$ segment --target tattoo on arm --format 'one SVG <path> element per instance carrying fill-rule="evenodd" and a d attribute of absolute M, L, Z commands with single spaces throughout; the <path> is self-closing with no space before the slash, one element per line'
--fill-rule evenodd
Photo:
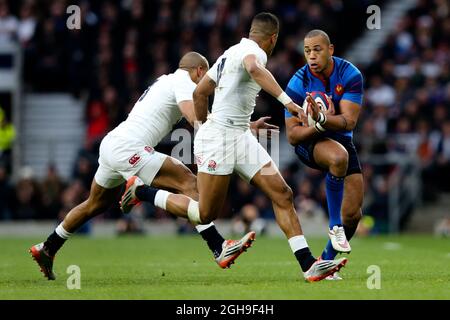
<path fill-rule="evenodd" d="M 347 130 L 347 121 L 343 115 L 341 115 L 342 118 L 344 122 L 344 130 Z"/>

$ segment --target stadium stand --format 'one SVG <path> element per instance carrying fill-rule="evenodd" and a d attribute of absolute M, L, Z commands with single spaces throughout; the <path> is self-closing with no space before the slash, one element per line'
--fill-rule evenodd
<path fill-rule="evenodd" d="M 286 85 L 292 74 L 304 64 L 301 48 L 302 38 L 309 29 L 318 28 L 327 31 L 336 47 L 336 56 L 342 56 L 365 31 L 366 7 L 371 4 L 384 6 L 386 1 L 346 1 L 338 0 L 316 1 L 309 0 L 299 1 L 168 0 L 150 1 L 135 0 L 115 1 L 72 1 L 81 7 L 82 21 L 81 30 L 68 30 L 66 25 L 68 1 L 59 0 L 40 1 L 36 0 L 14 1 L 0 0 L 0 44 L 12 42 L 20 44 L 24 57 L 23 83 L 26 93 L 43 93 L 68 92 L 85 103 L 85 140 L 83 150 L 79 150 L 69 179 L 64 179 L 50 164 L 45 179 L 37 179 L 30 170 L 22 170 L 16 179 L 11 179 L 10 163 L 3 162 L 0 171 L 0 184 L 3 191 L 0 200 L 0 219 L 60 219 L 70 206 L 83 201 L 95 170 L 98 143 L 108 131 L 122 121 L 145 88 L 158 76 L 173 71 L 182 53 L 194 50 L 203 53 L 212 63 L 224 49 L 244 36 L 252 16 L 258 11 L 270 11 L 278 15 L 282 23 L 279 43 L 267 66 L 282 85 Z M 448 109 L 450 104 L 450 7 L 446 0 L 422 1 L 403 17 L 369 64 L 361 68 L 365 78 L 365 96 L 364 109 L 355 135 L 357 146 L 364 160 L 363 167 L 366 180 L 365 214 L 374 218 L 376 222 L 371 232 L 399 231 L 405 227 L 418 202 L 410 196 L 423 194 L 423 202 L 436 201 L 440 192 L 450 192 L 450 122 Z M 282 173 L 294 191 L 297 207 L 304 215 L 324 215 L 325 194 L 320 173 L 303 166 L 296 160 L 283 164 Z M 230 194 L 220 218 L 244 217 L 252 203 L 252 216 L 273 220 L 273 213 L 269 202 L 251 187 L 245 185 L 233 178 L 232 189 L 240 191 Z M 272 122 L 282 127 L 284 123 L 283 112 L 271 106 L 277 101 L 262 93 L 254 116 L 272 115 Z M 165 219 L 167 215 L 151 207 L 145 214 L 145 219 Z M 117 219 L 120 215 L 119 208 L 114 208 L 101 219 Z M 169 152 L 174 143 L 167 139 L 157 148 L 163 152 Z M 12 103 L 0 95 L 0 102 L 9 116 Z M 399 186 L 397 193 L 389 193 L 396 178 Z M 393 200 L 404 205 L 395 205 L 395 215 L 391 216 Z M 388 228 L 391 222 L 398 225 L 392 230 Z"/>

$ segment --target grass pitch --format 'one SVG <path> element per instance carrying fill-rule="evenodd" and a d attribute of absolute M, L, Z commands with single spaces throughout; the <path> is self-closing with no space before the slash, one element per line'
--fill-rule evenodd
<path fill-rule="evenodd" d="M 37 265 L 28 254 L 29 246 L 43 240 L 34 238 L 0 239 L 2 254 L 0 260 L 0 299 L 138 299 L 177 300 L 192 299 L 197 300 L 260 299 L 271 300 L 334 299 L 450 299 L 450 240 L 428 236 L 380 236 L 368 238 L 356 238 L 351 241 L 353 252 L 348 256 L 349 262 L 341 273 L 344 281 L 323 281 L 315 283 L 304 282 L 300 269 L 285 239 L 277 238 L 258 237 L 248 252 L 241 255 L 231 269 L 223 270 L 216 265 L 208 248 L 199 235 L 171 237 L 136 236 L 113 238 L 93 238 L 75 237 L 69 240 L 55 258 L 56 281 L 47 281 L 39 271 Z M 70 275 L 67 270 L 70 265 L 78 265 L 81 272 L 81 289 L 68 290 L 67 283 Z M 381 273 L 381 289 L 369 289 L 366 283 L 377 284 L 368 278 L 374 275 L 370 270 L 372 265 L 378 266 Z M 320 253 L 327 239 L 311 239 L 307 240 L 315 256 Z"/>

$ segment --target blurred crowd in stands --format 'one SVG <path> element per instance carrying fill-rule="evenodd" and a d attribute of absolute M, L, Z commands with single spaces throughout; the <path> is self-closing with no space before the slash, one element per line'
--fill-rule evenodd
<path fill-rule="evenodd" d="M 126 118 L 134 103 L 149 84 L 159 75 L 175 71 L 180 55 L 193 50 L 205 54 L 211 65 L 225 49 L 247 35 L 250 20 L 259 11 L 275 12 L 282 24 L 279 42 L 267 65 L 281 85 L 285 86 L 297 69 L 304 65 L 302 40 L 308 30 L 319 28 L 327 32 L 336 48 L 335 55 L 342 56 L 353 42 L 364 33 L 367 18 L 366 7 L 371 4 L 385 5 L 385 1 L 303 0 L 296 1 L 174 0 L 69 1 L 59 0 L 34 0 L 14 1 L 0 0 L 0 42 L 13 41 L 20 43 L 24 53 L 24 83 L 26 91 L 41 92 L 64 91 L 87 100 L 85 113 L 87 127 L 85 147 L 75 162 L 72 181 L 63 181 L 51 165 L 44 181 L 35 181 L 31 172 L 23 171 L 18 182 L 11 185 L 6 162 L 0 168 L 0 219 L 59 219 L 73 206 L 86 198 L 97 163 L 98 142 L 110 130 Z M 402 154 L 416 155 L 422 171 L 424 201 L 433 201 L 440 191 L 450 191 L 450 83 L 450 6 L 447 0 L 421 0 L 400 21 L 370 64 L 359 67 L 365 78 L 365 100 L 355 135 L 355 141 L 362 159 L 366 186 L 364 213 L 381 221 L 386 221 L 390 176 L 396 169 L 395 165 L 378 165 L 369 161 L 373 155 Z M 295 161 L 281 171 L 294 192 L 297 209 L 304 214 L 327 214 L 322 174 Z M 274 219 L 271 204 L 263 195 L 239 179 L 233 179 L 233 185 L 221 217 L 232 217 L 247 227 L 253 220 L 263 229 L 260 218 Z M 271 115 L 273 123 L 284 127 L 284 115 L 274 99 L 262 93 L 254 116 Z M 81 30 L 68 30 L 66 7 L 75 3 L 81 8 Z M 161 219 L 167 215 L 149 207 L 141 216 Z M 116 207 L 103 218 L 116 218 L 121 215 Z M 162 143 L 158 149 L 170 153 L 171 143 Z M 125 223 L 123 231 L 130 227 Z"/>

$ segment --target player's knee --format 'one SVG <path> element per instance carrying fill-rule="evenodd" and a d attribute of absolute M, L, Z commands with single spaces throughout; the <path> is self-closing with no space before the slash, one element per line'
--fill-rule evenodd
<path fill-rule="evenodd" d="M 348 152 L 345 150 L 341 150 L 341 151 L 331 154 L 330 157 L 331 166 L 337 167 L 340 168 L 344 168 L 346 169 L 348 165 Z"/>
<path fill-rule="evenodd" d="M 348 152 L 345 150 L 341 150 L 343 151 L 338 152 L 333 155 L 333 161 L 335 165 L 339 166 L 343 166 L 347 167 L 348 163 Z"/>
<path fill-rule="evenodd" d="M 186 176 L 187 178 L 182 182 L 181 186 L 181 190 L 180 191 L 184 194 L 189 195 L 198 193 L 196 180 L 195 176 L 191 173 L 190 173 Z"/>

